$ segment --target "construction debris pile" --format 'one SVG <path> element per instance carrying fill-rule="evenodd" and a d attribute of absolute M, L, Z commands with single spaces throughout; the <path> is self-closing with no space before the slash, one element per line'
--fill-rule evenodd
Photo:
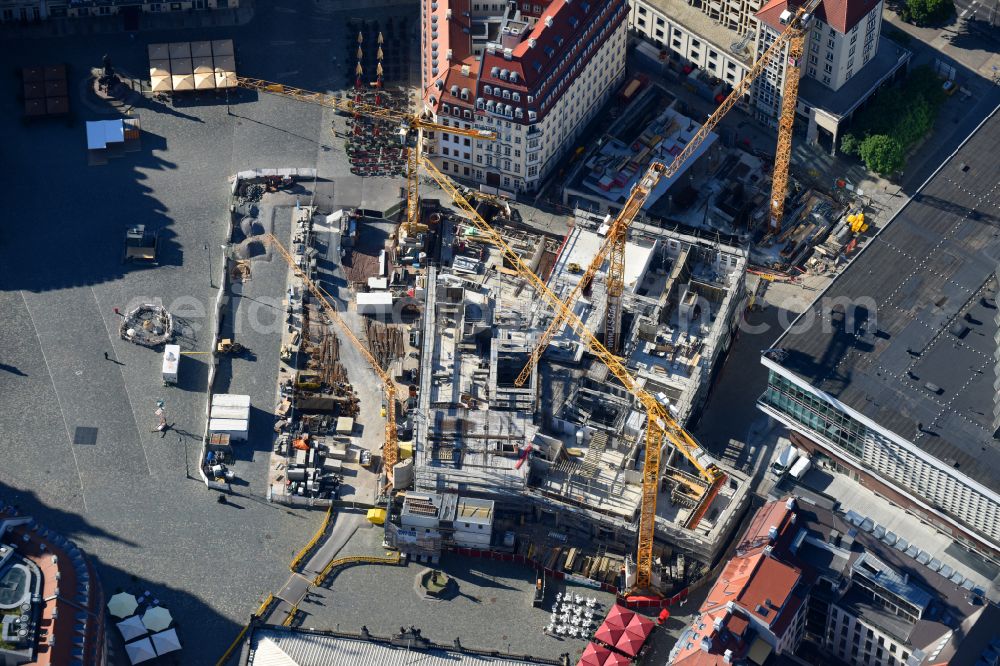
<path fill-rule="evenodd" d="M 365 318 L 365 331 L 368 343 L 368 348 L 382 367 L 386 367 L 393 361 L 404 356 L 404 346 L 403 329 L 397 326 L 388 326 L 370 318 Z"/>
<path fill-rule="evenodd" d="M 164 307 L 154 304 L 142 304 L 122 316 L 122 320 L 119 325 L 119 333 L 122 339 L 144 346 L 153 348 L 167 343 L 172 339 L 174 331 L 174 318 Z"/>

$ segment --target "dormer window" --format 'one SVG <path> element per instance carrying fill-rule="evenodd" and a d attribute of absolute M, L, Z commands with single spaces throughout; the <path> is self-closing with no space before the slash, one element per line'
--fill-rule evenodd
<path fill-rule="evenodd" d="M 513 92 L 512 97 L 513 101 L 517 102 L 521 102 L 520 94 L 517 92 Z"/>
<path fill-rule="evenodd" d="M 484 90 L 484 95 L 492 95 L 492 86 L 488 85 L 484 85 L 483 91 Z"/>
<path fill-rule="evenodd" d="M 511 94 L 509 90 L 503 90 L 503 98 L 506 99 L 511 99 Z"/>

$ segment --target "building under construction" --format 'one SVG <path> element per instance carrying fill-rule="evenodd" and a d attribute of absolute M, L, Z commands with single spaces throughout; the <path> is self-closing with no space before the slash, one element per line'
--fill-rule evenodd
<path fill-rule="evenodd" d="M 465 220 L 450 219 L 443 225 L 440 266 L 429 266 L 423 326 L 420 381 L 414 428 L 415 490 L 494 499 L 500 511 L 525 515 L 569 533 L 632 550 L 639 518 L 646 411 L 600 363 L 593 362 L 570 329 L 560 332 L 537 367 L 521 387 L 515 381 L 552 316 L 526 284 Z M 743 284 L 747 257 L 742 250 L 636 223 L 627 244 L 622 349 L 629 370 L 683 423 L 704 403 L 713 369 L 728 347 L 747 298 Z M 686 528 L 704 482 L 685 457 L 672 450 L 663 459 L 656 524 L 657 536 L 707 561 L 713 560 L 749 498 L 746 478 L 732 471 L 695 529 Z M 549 287 L 564 299 L 602 243 L 609 220 L 578 211 L 571 233 L 560 244 L 511 228 L 501 232 L 524 261 L 548 278 Z M 598 329 L 603 318 L 605 268 L 600 269 L 573 309 L 589 328 Z"/>

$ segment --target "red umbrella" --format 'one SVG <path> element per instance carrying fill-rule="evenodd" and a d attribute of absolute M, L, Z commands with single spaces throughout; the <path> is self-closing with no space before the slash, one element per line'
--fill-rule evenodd
<path fill-rule="evenodd" d="M 616 603 L 610 610 L 605 620 L 605 624 L 616 627 L 623 628 L 628 625 L 635 613 L 627 608 Z"/>
<path fill-rule="evenodd" d="M 614 627 L 605 622 L 605 623 L 601 625 L 595 633 L 593 638 L 613 647 L 625 632 L 624 628 Z"/>
<path fill-rule="evenodd" d="M 635 613 L 626 628 L 626 632 L 641 635 L 645 639 L 649 635 L 653 628 L 654 624 L 651 620 L 637 613 Z"/>
<path fill-rule="evenodd" d="M 665 623 L 667 619 L 669 619 L 670 615 L 670 611 L 666 608 L 661 610 L 658 620 L 661 624 Z"/>
<path fill-rule="evenodd" d="M 612 652 L 606 647 L 591 642 L 587 645 L 576 666 L 603 666 L 606 662 L 606 660 Z"/>
<path fill-rule="evenodd" d="M 613 645 L 616 649 L 630 656 L 636 656 L 645 642 L 646 637 L 632 632 L 626 631 L 621 634 L 619 640 Z"/>
<path fill-rule="evenodd" d="M 604 661 L 602 666 L 628 666 L 631 662 L 630 658 L 618 653 L 610 653 L 605 661 Z"/>

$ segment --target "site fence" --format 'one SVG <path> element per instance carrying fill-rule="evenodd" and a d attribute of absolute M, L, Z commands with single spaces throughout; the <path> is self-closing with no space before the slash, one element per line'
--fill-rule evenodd
<path fill-rule="evenodd" d="M 457 547 L 452 547 L 449 551 L 462 556 L 505 562 L 532 567 L 536 572 L 542 572 L 551 579 L 589 587 L 613 594 L 618 598 L 618 602 L 631 608 L 664 608 L 679 603 L 687 598 L 692 586 L 683 589 L 669 597 L 631 597 L 625 596 L 622 590 L 617 586 L 607 583 L 603 583 L 574 574 L 548 568 L 536 560 L 519 554 Z"/>

